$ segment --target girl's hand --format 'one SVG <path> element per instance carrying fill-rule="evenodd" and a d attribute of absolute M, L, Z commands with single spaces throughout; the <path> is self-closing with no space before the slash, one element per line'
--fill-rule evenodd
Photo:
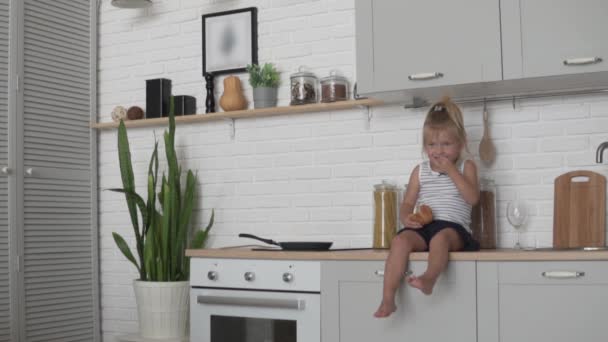
<path fill-rule="evenodd" d="M 434 164 L 436 171 L 437 171 L 444 174 L 448 174 L 452 171 L 457 170 L 455 164 L 452 162 L 447 158 L 443 156 L 436 156 L 438 157 L 434 157 Z"/>
<path fill-rule="evenodd" d="M 406 218 L 404 218 L 402 223 L 403 223 L 406 228 L 412 228 L 417 229 L 422 228 L 422 225 L 419 223 L 415 221 L 410 220 L 407 216 Z"/>

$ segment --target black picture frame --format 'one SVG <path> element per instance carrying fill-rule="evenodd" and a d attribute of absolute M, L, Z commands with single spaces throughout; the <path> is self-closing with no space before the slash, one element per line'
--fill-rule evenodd
<path fill-rule="evenodd" d="M 203 76 L 207 74 L 218 75 L 245 72 L 247 64 L 258 64 L 257 43 L 257 8 L 254 7 L 240 9 L 213 13 L 202 15 L 202 58 Z"/>

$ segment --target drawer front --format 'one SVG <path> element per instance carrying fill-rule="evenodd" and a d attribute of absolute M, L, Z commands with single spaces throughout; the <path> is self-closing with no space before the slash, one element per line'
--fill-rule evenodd
<path fill-rule="evenodd" d="M 338 265 L 341 280 L 364 281 L 383 281 L 384 269 L 385 265 L 384 261 L 338 261 L 333 265 Z M 463 281 L 468 282 L 474 282 L 476 269 L 474 261 L 449 261 L 446 271 L 440 277 L 438 283 L 451 283 Z M 408 271 L 420 276 L 426 269 L 427 265 L 427 261 L 413 261 L 409 263 Z"/>
<path fill-rule="evenodd" d="M 498 264 L 498 275 L 500 284 L 578 284 L 582 285 L 601 284 L 608 284 L 608 261 L 554 261 L 546 262 L 502 262 Z"/>

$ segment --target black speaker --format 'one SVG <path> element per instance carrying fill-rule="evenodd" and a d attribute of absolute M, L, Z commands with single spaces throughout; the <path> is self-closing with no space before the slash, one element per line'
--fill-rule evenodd
<path fill-rule="evenodd" d="M 184 115 L 195 114 L 196 108 L 196 98 L 192 96 L 184 95 L 178 95 L 174 97 L 174 107 L 175 115 Z"/>
<path fill-rule="evenodd" d="M 171 87 L 171 79 L 158 78 L 160 79 L 156 79 L 146 80 L 146 109 L 145 118 L 157 118 L 168 115 L 170 107 Z"/>

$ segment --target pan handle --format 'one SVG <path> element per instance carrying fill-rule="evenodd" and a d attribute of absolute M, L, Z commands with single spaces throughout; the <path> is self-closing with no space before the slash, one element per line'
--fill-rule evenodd
<path fill-rule="evenodd" d="M 241 233 L 237 236 L 245 238 L 249 238 L 261 241 L 266 243 L 269 244 L 280 246 L 280 244 L 271 239 L 265 239 L 251 234 Z"/>

